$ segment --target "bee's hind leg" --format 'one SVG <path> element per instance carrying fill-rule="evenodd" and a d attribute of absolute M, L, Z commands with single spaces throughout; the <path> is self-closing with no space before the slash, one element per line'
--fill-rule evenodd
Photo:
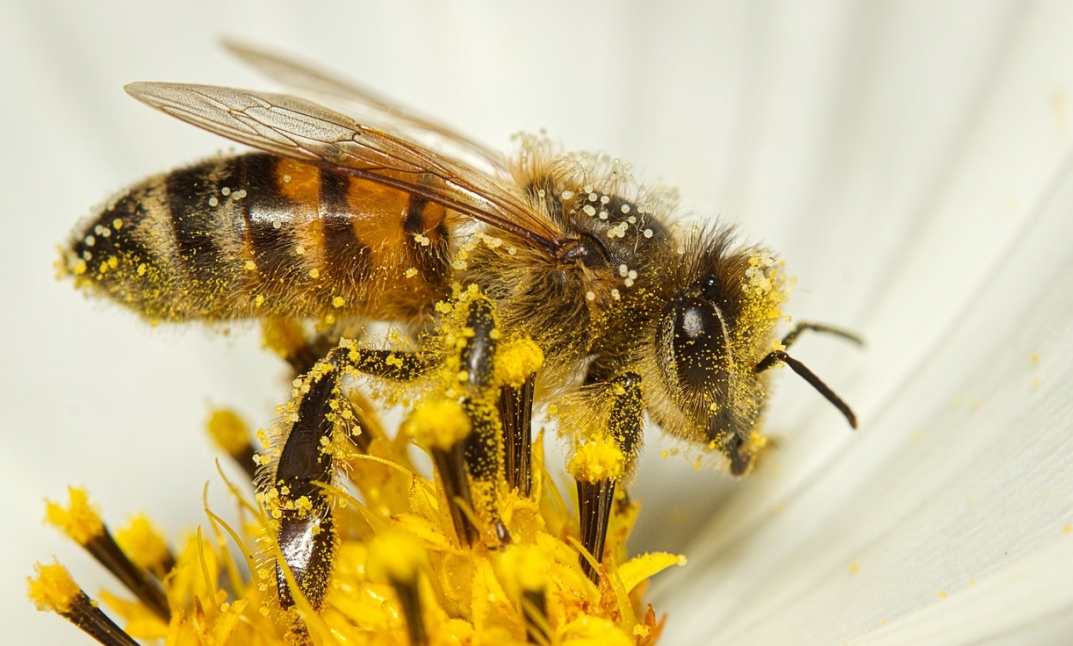
<path fill-rule="evenodd" d="M 320 608 L 328 588 L 336 542 L 332 512 L 333 503 L 330 489 L 336 472 L 332 444 L 337 428 L 360 450 L 365 452 L 379 425 L 368 406 L 341 386 L 346 375 L 368 374 L 394 380 L 411 380 L 423 374 L 429 367 L 421 353 L 358 349 L 345 344 L 335 347 L 309 369 L 296 387 L 296 397 L 289 405 L 290 425 L 274 466 L 263 469 L 258 487 L 270 515 L 279 522 L 277 537 L 283 563 L 277 562 L 277 588 L 281 606 L 287 608 L 294 606 L 292 590 L 284 570 L 285 565 L 303 596 L 313 608 Z"/>

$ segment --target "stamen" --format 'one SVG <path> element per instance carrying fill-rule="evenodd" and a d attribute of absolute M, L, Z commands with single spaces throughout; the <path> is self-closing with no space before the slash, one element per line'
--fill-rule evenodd
<path fill-rule="evenodd" d="M 56 612 L 67 619 L 104 646 L 138 646 L 138 643 L 109 618 L 84 592 L 72 578 L 66 568 L 59 564 L 45 565 L 35 564 L 36 578 L 28 578 L 29 588 L 28 595 L 37 605 L 38 610 Z"/>
<path fill-rule="evenodd" d="M 167 597 L 157 581 L 144 569 L 135 564 L 119 546 L 101 519 L 97 511 L 90 506 L 86 492 L 81 489 L 69 487 L 70 506 L 66 508 L 47 500 L 47 520 L 61 529 L 76 542 L 83 546 L 92 556 L 115 576 L 150 609 L 165 621 L 170 620 L 170 610 Z"/>
<path fill-rule="evenodd" d="M 140 515 L 132 518 L 129 525 L 125 528 L 118 530 L 116 534 L 116 542 L 135 564 L 151 572 L 158 580 L 162 580 L 175 566 L 175 557 L 169 549 L 164 538 L 151 523 L 147 517 Z"/>
<path fill-rule="evenodd" d="M 496 382 L 501 385 L 498 407 L 503 431 L 505 477 L 509 488 L 518 490 L 524 498 L 531 494 L 532 416 L 535 388 L 535 376 L 543 362 L 543 354 L 535 343 L 527 338 L 506 346 L 501 352 L 496 365 Z"/>
<path fill-rule="evenodd" d="M 465 442 L 472 430 L 470 417 L 460 404 L 446 400 L 428 402 L 416 409 L 404 427 L 406 432 L 420 444 L 428 447 L 436 472 L 443 487 L 447 504 L 459 544 L 465 546 L 473 544 L 479 536 L 477 529 L 464 509 L 464 505 L 472 505 L 472 497 L 465 465 L 464 450 Z"/>
<path fill-rule="evenodd" d="M 371 582 L 390 584 L 395 590 L 404 614 L 411 646 L 423 646 L 428 643 L 428 635 L 423 616 L 419 590 L 419 577 L 421 570 L 427 566 L 428 554 L 423 545 L 411 535 L 400 531 L 390 530 L 379 534 L 370 542 L 366 567 L 366 571 Z"/>
<path fill-rule="evenodd" d="M 581 544 L 598 563 L 602 561 L 611 508 L 617 481 L 624 475 L 626 458 L 615 442 L 600 438 L 596 438 L 580 446 L 568 466 L 568 471 L 576 480 L 578 498 Z M 580 560 L 583 571 L 594 582 L 598 580 L 598 574 L 589 561 L 582 556 Z"/>
<path fill-rule="evenodd" d="M 319 356 L 324 356 L 323 351 L 318 355 L 316 343 L 310 343 L 301 325 L 292 319 L 267 319 L 262 322 L 262 338 L 264 346 L 289 363 L 297 375 L 306 374 L 316 363 Z"/>
<path fill-rule="evenodd" d="M 518 599 L 526 625 L 528 643 L 551 644 L 553 631 L 548 616 L 547 597 L 548 573 L 553 565 L 547 553 L 533 546 L 518 545 L 505 552 L 499 563 L 499 573 L 506 586 Z"/>

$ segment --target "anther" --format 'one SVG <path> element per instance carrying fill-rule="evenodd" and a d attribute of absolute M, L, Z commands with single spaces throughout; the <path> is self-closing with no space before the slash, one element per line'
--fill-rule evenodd
<path fill-rule="evenodd" d="M 36 578 L 28 578 L 29 588 L 28 594 L 40 611 L 55 611 L 105 646 L 138 646 L 138 643 L 109 618 L 85 593 L 72 578 L 66 568 L 59 564 L 45 565 L 35 564 Z"/>

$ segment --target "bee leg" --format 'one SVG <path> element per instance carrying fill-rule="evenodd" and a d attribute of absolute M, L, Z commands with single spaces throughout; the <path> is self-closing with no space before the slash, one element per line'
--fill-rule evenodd
<path fill-rule="evenodd" d="M 639 376 L 633 373 L 626 373 L 610 381 L 611 403 L 606 437 L 593 438 L 579 449 L 569 466 L 569 470 L 576 480 L 578 499 L 581 544 L 598 563 L 603 559 L 604 547 L 616 486 L 629 471 L 635 461 L 642 437 L 644 405 Z M 584 555 L 580 558 L 582 569 L 594 582 L 598 580 L 598 572 Z"/>
<path fill-rule="evenodd" d="M 408 380 L 418 377 L 431 367 L 420 353 L 414 353 L 358 349 L 348 345 L 334 347 L 304 375 L 300 398 L 295 403 L 294 420 L 280 453 L 274 474 L 259 487 L 268 502 L 269 513 L 279 520 L 278 541 L 284 562 L 294 577 L 300 591 L 313 608 L 320 608 L 330 580 L 335 544 L 331 494 L 325 488 L 333 482 L 335 467 L 332 452 L 333 434 L 338 426 L 360 451 L 367 451 L 373 435 L 381 430 L 365 398 L 343 392 L 341 385 L 344 375 L 357 371 L 389 379 Z M 277 587 L 281 606 L 288 608 L 294 606 L 294 598 L 281 564 L 277 563 Z M 349 411 L 358 424 L 353 424 L 341 414 L 341 410 Z"/>
<path fill-rule="evenodd" d="M 327 591 L 336 544 L 330 495 L 323 486 L 332 483 L 334 472 L 331 442 L 337 419 L 333 412 L 333 403 L 345 398 L 340 389 L 342 369 L 339 353 L 330 353 L 306 378 L 308 388 L 297 403 L 295 418 L 281 452 L 272 479 L 260 487 L 268 502 L 268 512 L 279 521 L 277 538 L 282 557 L 302 594 L 313 608 L 319 608 Z M 277 589 L 282 608 L 294 606 L 294 598 L 281 564 L 277 563 Z"/>
<path fill-rule="evenodd" d="M 364 374 L 395 381 L 410 381 L 422 376 L 432 368 L 433 364 L 429 362 L 423 353 L 393 350 L 361 349 L 355 353 L 349 353 L 347 357 L 348 364 L 354 369 Z"/>
<path fill-rule="evenodd" d="M 460 367 L 466 374 L 462 405 L 470 423 L 471 431 L 464 441 L 463 458 L 474 485 L 483 497 L 486 509 L 494 509 L 495 484 L 499 473 L 502 438 L 498 407 L 499 396 L 494 381 L 495 360 L 499 344 L 493 305 L 487 300 L 475 300 L 469 303 L 466 323 L 467 339 L 460 353 Z M 468 498 L 461 501 L 476 510 L 472 487 Z M 469 534 L 475 534 L 475 530 L 470 523 Z M 471 535 L 467 538 L 471 543 L 477 536 Z"/>
<path fill-rule="evenodd" d="M 421 352 L 392 351 L 369 349 L 361 349 L 354 353 L 341 347 L 333 351 L 341 354 L 340 360 L 345 361 L 347 367 L 367 375 L 398 381 L 409 381 L 424 375 L 432 366 Z M 357 423 L 356 427 L 362 432 L 349 434 L 349 439 L 362 453 L 367 453 L 371 441 L 377 437 L 386 437 L 376 417 L 372 406 L 361 394 L 355 391 L 350 394 Z"/>
<path fill-rule="evenodd" d="M 266 345 L 293 367 L 296 377 L 308 373 L 318 361 L 340 346 L 322 333 L 308 338 L 300 324 L 292 319 L 270 319 L 262 323 L 263 338 Z M 409 381 L 424 374 L 431 366 L 420 353 L 394 350 L 361 349 L 357 357 L 352 363 L 355 369 L 366 374 L 398 381 Z"/>

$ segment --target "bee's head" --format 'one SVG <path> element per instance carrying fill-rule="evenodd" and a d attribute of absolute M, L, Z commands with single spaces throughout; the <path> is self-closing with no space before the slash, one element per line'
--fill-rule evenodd
<path fill-rule="evenodd" d="M 729 459 L 733 475 L 746 474 L 765 441 L 758 431 L 768 390 L 765 370 L 778 362 L 789 366 L 845 416 L 851 427 L 856 428 L 856 418 L 849 406 L 809 369 L 784 351 L 802 331 L 809 330 L 830 334 L 858 344 L 863 342 L 854 334 L 825 325 L 800 323 L 781 341 L 774 335 L 774 326 L 782 318 L 781 303 L 786 300 L 785 279 L 770 253 L 762 249 L 733 247 L 729 230 L 696 233 L 680 250 L 684 260 L 664 284 L 663 304 L 655 323 L 654 356 L 648 365 L 655 364 L 657 375 L 648 377 L 648 412 L 669 433 L 722 451 Z"/>
<path fill-rule="evenodd" d="M 728 455 L 732 474 L 744 475 L 763 440 L 757 430 L 767 393 L 766 376 L 754 369 L 777 342 L 773 330 L 781 315 L 779 305 L 785 298 L 777 266 L 765 250 L 733 248 L 728 230 L 698 234 L 694 243 L 689 246 L 661 312 L 655 330 L 655 363 L 658 369 L 657 387 L 649 389 L 651 416 L 671 434 L 699 442 Z"/>

